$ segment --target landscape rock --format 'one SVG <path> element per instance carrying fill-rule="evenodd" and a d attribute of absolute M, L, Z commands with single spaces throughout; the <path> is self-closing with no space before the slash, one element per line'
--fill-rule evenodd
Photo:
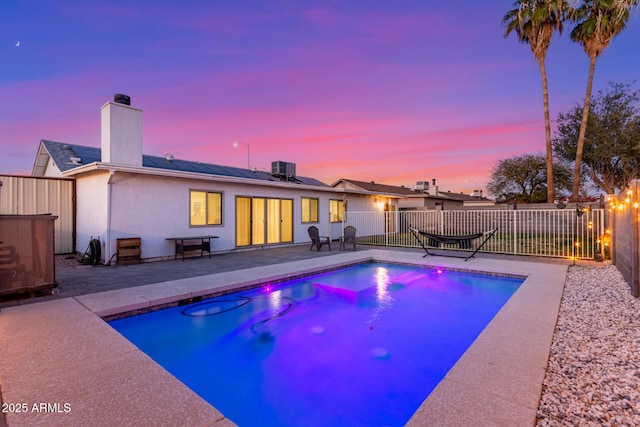
<path fill-rule="evenodd" d="M 632 296 L 628 285 L 614 265 L 596 267 L 574 266 L 569 269 L 544 381 L 541 399 L 537 415 L 537 426 L 639 426 L 640 420 L 640 301 Z"/>

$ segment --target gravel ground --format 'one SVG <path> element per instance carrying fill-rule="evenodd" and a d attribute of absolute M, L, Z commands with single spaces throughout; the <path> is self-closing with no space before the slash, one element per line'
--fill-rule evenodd
<path fill-rule="evenodd" d="M 599 267 L 576 266 L 569 269 L 558 320 L 551 349 L 550 357 L 537 416 L 537 426 L 640 426 L 640 301 L 632 296 L 628 286 L 619 272 L 613 265 Z"/>

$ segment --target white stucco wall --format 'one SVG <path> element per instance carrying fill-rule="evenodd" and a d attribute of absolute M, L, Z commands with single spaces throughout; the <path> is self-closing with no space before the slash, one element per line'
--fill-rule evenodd
<path fill-rule="evenodd" d="M 111 224 L 110 245 L 104 249 L 108 251 L 105 255 L 109 260 L 116 251 L 116 239 L 128 237 L 141 237 L 142 259 L 174 256 L 173 242 L 165 239 L 169 237 L 207 235 L 215 235 L 221 238 L 212 240 L 212 250 L 218 252 L 236 249 L 236 219 L 235 214 L 236 196 L 257 197 L 289 199 L 293 200 L 293 243 L 304 243 L 309 241 L 307 229 L 311 224 L 317 226 L 322 234 L 338 238 L 341 234 L 341 223 L 330 224 L 329 209 L 331 199 L 342 200 L 342 193 L 335 193 L 333 189 L 321 190 L 304 189 L 292 183 L 290 188 L 232 183 L 224 183 L 207 180 L 188 179 L 135 174 L 116 172 L 111 184 Z M 214 191 L 223 193 L 223 224 L 219 226 L 189 227 L 189 194 L 190 190 Z M 301 214 L 301 197 L 313 197 L 319 199 L 319 223 L 302 223 Z M 348 199 L 359 206 L 371 206 L 371 202 L 363 202 L 372 196 L 358 195 Z"/>
<path fill-rule="evenodd" d="M 347 206 L 347 210 L 353 212 L 369 212 L 384 211 L 385 204 L 392 206 L 394 206 L 394 211 L 397 206 L 397 199 L 378 195 L 363 195 L 350 193 L 346 194 Z"/>
<path fill-rule="evenodd" d="M 417 198 L 415 197 L 411 197 L 413 198 L 404 198 L 399 200 L 399 209 L 413 209 L 424 208 L 425 206 L 425 199 L 421 197 Z"/>
<path fill-rule="evenodd" d="M 102 251 L 104 256 L 104 246 L 107 236 L 107 205 L 108 188 L 107 184 L 109 177 L 109 171 L 95 171 L 90 173 L 84 174 L 76 181 L 76 248 L 78 252 L 84 253 L 88 246 L 91 238 L 99 238 L 102 243 Z"/>
<path fill-rule="evenodd" d="M 43 176 L 47 177 L 51 177 L 58 178 L 62 177 L 62 174 L 60 170 L 55 164 L 51 158 L 49 158 L 47 164 L 45 168 L 44 174 Z"/>

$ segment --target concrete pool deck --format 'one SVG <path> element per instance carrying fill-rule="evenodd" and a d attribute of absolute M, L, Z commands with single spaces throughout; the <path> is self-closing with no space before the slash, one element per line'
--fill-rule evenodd
<path fill-rule="evenodd" d="M 370 260 L 397 262 L 528 277 L 523 284 L 415 413 L 407 425 L 503 425 L 507 426 L 534 425 L 547 361 L 567 271 L 566 265 L 478 257 L 467 262 L 456 258 L 433 257 L 423 258 L 421 253 L 383 250 L 363 250 L 225 272 L 137 286 L 13 307 L 3 308 L 0 314 L 0 382 L 4 404 L 15 406 L 5 416 L 9 427 L 25 425 L 95 425 L 99 424 L 225 426 L 234 424 L 163 369 L 103 321 L 102 317 L 138 310 L 233 289 Z M 26 411 L 16 412 L 17 405 L 25 403 Z"/>

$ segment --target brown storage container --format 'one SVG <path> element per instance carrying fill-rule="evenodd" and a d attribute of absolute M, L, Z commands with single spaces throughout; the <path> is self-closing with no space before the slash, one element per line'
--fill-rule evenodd
<path fill-rule="evenodd" d="M 58 216 L 48 215 L 0 215 L 0 296 L 12 294 L 28 293 L 32 295 L 37 291 L 54 289 L 57 285 L 55 281 L 55 251 L 54 222 Z"/>
<path fill-rule="evenodd" d="M 123 238 L 117 239 L 117 264 L 126 264 L 141 263 L 141 238 L 135 237 L 137 238 Z"/>

